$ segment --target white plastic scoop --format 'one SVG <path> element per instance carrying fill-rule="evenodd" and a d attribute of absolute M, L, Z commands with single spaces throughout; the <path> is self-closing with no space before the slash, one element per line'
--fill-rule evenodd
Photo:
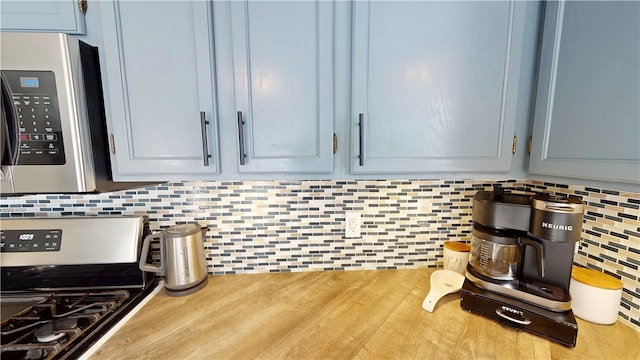
<path fill-rule="evenodd" d="M 436 270 L 431 274 L 430 281 L 430 289 L 428 294 L 424 300 L 422 306 L 423 309 L 429 312 L 432 312 L 437 302 L 443 297 L 448 294 L 460 291 L 466 276 L 454 271 L 448 270 Z"/>

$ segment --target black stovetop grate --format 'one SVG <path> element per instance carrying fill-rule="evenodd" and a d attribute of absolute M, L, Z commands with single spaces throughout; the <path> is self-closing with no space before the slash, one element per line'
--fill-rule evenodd
<path fill-rule="evenodd" d="M 73 348 L 85 334 L 90 334 L 97 325 L 104 321 L 130 301 L 131 297 L 129 290 L 104 290 L 100 291 L 78 292 L 54 292 L 45 297 L 40 301 L 27 307 L 10 317 L 2 321 L 0 336 L 1 357 L 6 360 L 11 359 L 54 359 L 65 354 L 69 348 Z"/>

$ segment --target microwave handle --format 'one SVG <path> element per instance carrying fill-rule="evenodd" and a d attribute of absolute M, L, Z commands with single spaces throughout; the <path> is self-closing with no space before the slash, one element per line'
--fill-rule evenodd
<path fill-rule="evenodd" d="M 2 107 L 2 111 L 0 135 L 3 139 L 0 139 L 0 159 L 3 165 L 13 165 L 17 164 L 19 152 L 20 141 L 19 124 L 15 107 L 8 83 L 3 74 L 0 78 L 0 84 Z"/>

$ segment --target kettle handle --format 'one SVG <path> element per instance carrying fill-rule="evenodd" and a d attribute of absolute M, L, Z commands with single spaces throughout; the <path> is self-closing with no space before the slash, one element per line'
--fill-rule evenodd
<path fill-rule="evenodd" d="M 162 242 L 163 234 L 164 233 L 160 232 L 159 233 L 151 234 L 147 236 L 144 240 L 140 258 L 139 262 L 139 266 L 140 270 L 145 271 L 151 272 L 164 273 L 165 269 L 165 265 L 164 254 L 165 250 L 163 240 Z M 149 252 L 150 244 L 152 240 L 158 240 L 160 244 L 160 265 L 158 266 L 147 262 Z"/>

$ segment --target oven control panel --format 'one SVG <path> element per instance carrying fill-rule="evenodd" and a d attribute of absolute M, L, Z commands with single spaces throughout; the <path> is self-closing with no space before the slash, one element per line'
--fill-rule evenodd
<path fill-rule="evenodd" d="M 62 236 L 62 229 L 50 229 L 44 230 L 40 229 L 38 230 L 0 230 L 0 252 L 45 252 L 60 251 L 60 247 Z"/>

